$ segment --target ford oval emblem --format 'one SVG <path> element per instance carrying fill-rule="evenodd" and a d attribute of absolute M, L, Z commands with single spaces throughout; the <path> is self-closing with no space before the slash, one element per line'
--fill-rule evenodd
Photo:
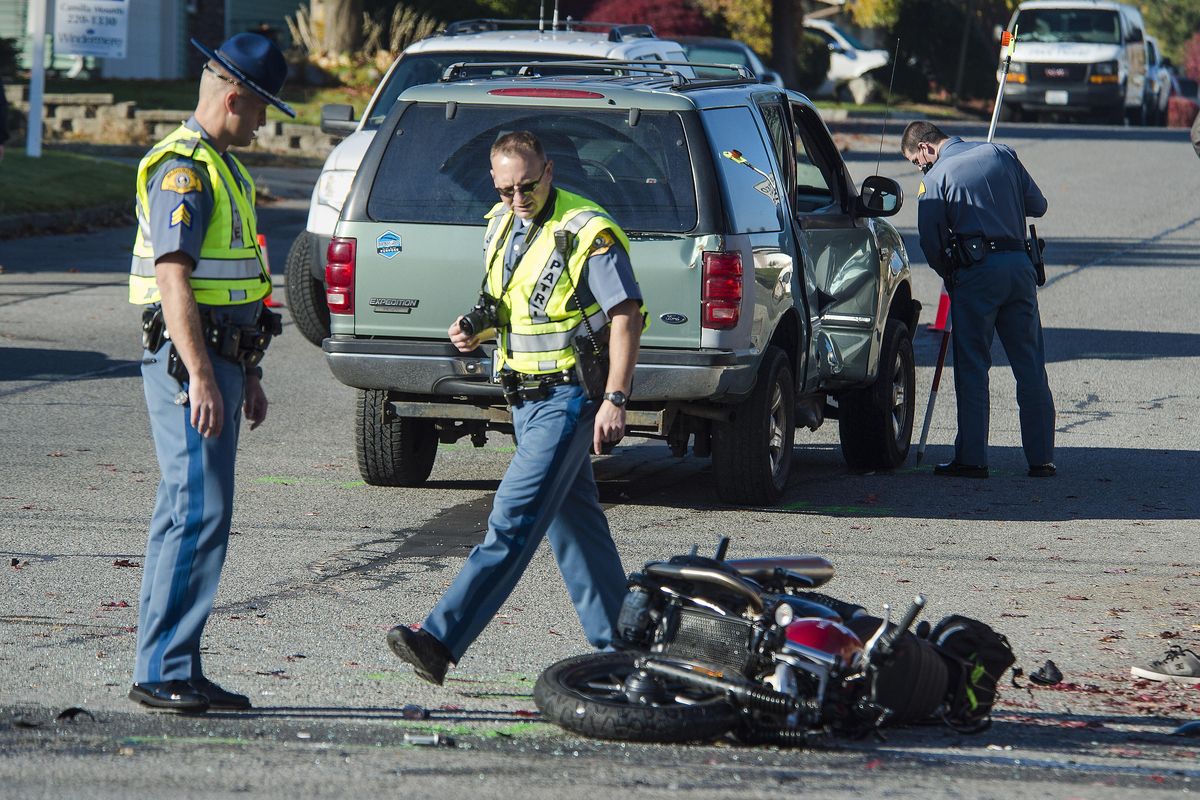
<path fill-rule="evenodd" d="M 660 315 L 660 319 L 665 323 L 672 325 L 678 325 L 686 323 L 688 319 L 685 315 L 676 313 L 665 313 Z"/>

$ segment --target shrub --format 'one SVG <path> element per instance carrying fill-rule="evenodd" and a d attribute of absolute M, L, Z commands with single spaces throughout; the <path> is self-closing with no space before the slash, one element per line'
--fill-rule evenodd
<path fill-rule="evenodd" d="M 1180 96 L 1172 96 L 1169 101 L 1167 120 L 1167 126 L 1173 128 L 1190 128 L 1200 110 L 1200 106 L 1193 100 Z"/>
<path fill-rule="evenodd" d="M 665 37 L 695 35 L 714 35 L 717 31 L 713 23 L 697 8 L 685 0 L 664 1 L 660 0 L 601 0 L 594 5 L 586 16 L 586 20 L 647 24 L 651 25 L 658 36 Z"/>

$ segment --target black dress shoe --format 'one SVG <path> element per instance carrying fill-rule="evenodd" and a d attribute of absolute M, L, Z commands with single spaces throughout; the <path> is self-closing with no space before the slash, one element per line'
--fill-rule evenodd
<path fill-rule="evenodd" d="M 1056 476 L 1056 466 L 1052 463 L 1037 465 L 1032 465 L 1029 467 L 1028 474 L 1029 477 L 1040 478 L 1052 477 Z"/>
<path fill-rule="evenodd" d="M 403 625 L 392 627 L 387 636 L 388 645 L 396 655 L 413 666 L 417 675 L 423 679 L 438 686 L 443 685 L 446 673 L 451 661 L 449 652 L 439 640 L 424 630 L 415 631 Z"/>
<path fill-rule="evenodd" d="M 987 466 L 968 465 L 954 461 L 942 463 L 935 466 L 933 471 L 934 475 L 945 476 L 984 479 L 988 478 L 989 471 Z"/>
<path fill-rule="evenodd" d="M 252 708 L 251 700 L 245 695 L 238 694 L 228 691 L 204 677 L 192 679 L 189 683 L 192 688 L 208 699 L 210 710 L 248 710 Z"/>
<path fill-rule="evenodd" d="M 210 704 L 209 699 L 194 688 L 187 681 L 175 680 L 173 681 L 138 683 L 133 684 L 128 695 L 129 699 L 146 706 L 183 712 L 201 713 L 207 711 Z"/>

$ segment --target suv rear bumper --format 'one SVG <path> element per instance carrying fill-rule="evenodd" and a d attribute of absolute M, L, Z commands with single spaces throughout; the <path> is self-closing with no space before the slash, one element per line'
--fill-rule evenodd
<path fill-rule="evenodd" d="M 488 382 L 491 370 L 491 346 L 481 355 L 459 353 L 450 343 L 421 340 L 364 340 L 342 335 L 324 339 L 323 346 L 330 369 L 337 380 L 355 388 L 399 391 L 410 395 L 500 397 L 499 387 Z M 750 352 L 644 349 L 640 351 L 634 379 L 634 395 L 638 401 L 714 400 L 727 395 L 744 395 L 753 387 L 758 354 Z"/>

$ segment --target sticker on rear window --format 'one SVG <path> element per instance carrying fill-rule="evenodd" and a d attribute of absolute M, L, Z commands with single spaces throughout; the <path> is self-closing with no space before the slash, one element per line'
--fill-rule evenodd
<path fill-rule="evenodd" d="M 377 242 L 377 254 L 385 258 L 389 259 L 402 252 L 402 241 L 399 235 L 389 230 L 378 237 Z"/>

